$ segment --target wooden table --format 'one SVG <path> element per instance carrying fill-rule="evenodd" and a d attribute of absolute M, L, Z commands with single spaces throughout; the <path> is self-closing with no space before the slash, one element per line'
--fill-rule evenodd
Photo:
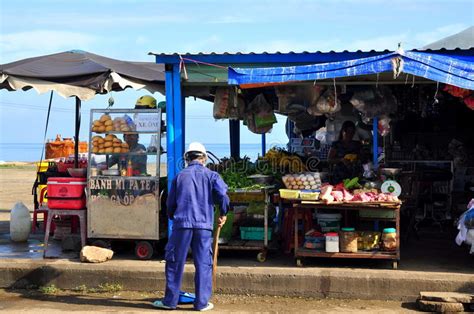
<path fill-rule="evenodd" d="M 374 259 L 391 260 L 393 269 L 397 269 L 400 258 L 400 209 L 401 203 L 397 202 L 361 202 L 333 203 L 329 204 L 319 201 L 285 200 L 290 202 L 295 211 L 294 228 L 294 248 L 294 254 L 297 266 L 302 266 L 301 257 L 308 257 L 343 258 L 366 259 Z M 311 249 L 306 249 L 300 246 L 298 242 L 298 210 L 312 210 L 314 209 L 341 211 L 349 211 L 372 210 L 380 209 L 381 210 L 393 210 L 395 214 L 395 218 L 363 218 L 367 220 L 375 220 L 395 222 L 396 235 L 397 241 L 397 247 L 395 251 L 363 251 L 355 253 L 330 253 L 323 251 L 319 251 Z"/>

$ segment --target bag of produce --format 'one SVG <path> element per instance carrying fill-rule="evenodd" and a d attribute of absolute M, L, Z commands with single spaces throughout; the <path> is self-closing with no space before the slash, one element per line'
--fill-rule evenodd
<path fill-rule="evenodd" d="M 394 97 L 390 88 L 386 86 L 381 86 L 377 87 L 371 87 L 366 89 L 362 89 L 355 92 L 349 102 L 358 110 L 363 113 L 365 118 L 371 118 L 385 114 L 386 116 L 397 111 L 397 105 L 395 97 Z"/>
<path fill-rule="evenodd" d="M 268 102 L 263 94 L 259 94 L 249 103 L 246 116 L 245 123 L 250 131 L 257 134 L 264 134 L 268 132 L 272 129 L 273 124 L 277 121 L 273 111 L 272 105 Z"/>
<path fill-rule="evenodd" d="M 227 115 L 229 103 L 229 99 L 228 89 L 224 88 L 217 88 L 214 101 L 213 111 L 213 115 L 215 119 L 222 119 L 227 118 L 228 115 Z"/>
<path fill-rule="evenodd" d="M 264 128 L 270 126 L 270 127 L 275 123 L 277 122 L 276 115 L 272 112 L 262 112 L 254 115 L 255 126 L 258 128 Z"/>
<path fill-rule="evenodd" d="M 318 111 L 324 114 L 333 114 L 341 110 L 341 103 L 339 99 L 338 99 L 334 89 L 332 88 L 328 88 L 321 96 L 318 100 L 316 104 L 316 107 Z"/>
<path fill-rule="evenodd" d="M 287 113 L 289 105 L 294 102 L 294 100 L 297 94 L 297 88 L 298 87 L 294 86 L 282 85 L 284 86 L 279 86 L 275 87 L 275 91 L 276 95 L 278 98 L 278 112 L 283 113 Z"/>
<path fill-rule="evenodd" d="M 320 98 L 323 91 L 323 87 L 321 86 L 315 85 L 311 87 L 311 98 L 310 105 L 307 110 L 308 113 L 313 116 L 321 116 L 325 113 L 321 111 L 320 111 L 318 107 L 318 103 Z"/>

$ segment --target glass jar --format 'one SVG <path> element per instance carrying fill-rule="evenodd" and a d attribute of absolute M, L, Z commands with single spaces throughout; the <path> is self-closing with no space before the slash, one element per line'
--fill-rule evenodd
<path fill-rule="evenodd" d="M 339 242 L 340 250 L 341 252 L 350 253 L 356 253 L 358 250 L 358 244 L 357 246 L 358 237 L 357 233 L 356 233 L 354 228 L 341 228 L 341 230 L 339 233 Z"/>
<path fill-rule="evenodd" d="M 382 239 L 382 249 L 385 251 L 394 251 L 398 248 L 396 228 L 385 228 L 384 230 L 383 228 Z"/>

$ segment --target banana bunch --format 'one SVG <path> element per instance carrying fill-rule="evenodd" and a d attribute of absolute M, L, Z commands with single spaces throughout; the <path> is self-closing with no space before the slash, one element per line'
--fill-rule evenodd
<path fill-rule="evenodd" d="M 306 171 L 306 166 L 298 156 L 289 154 L 280 149 L 276 148 L 271 148 L 265 155 L 262 159 L 266 161 L 271 165 L 280 169 L 280 172 L 288 172 L 293 173 L 302 172 Z"/>
<path fill-rule="evenodd" d="M 286 156 L 282 151 L 274 147 L 267 151 L 263 159 L 272 163 L 274 162 L 278 163 L 282 158 Z"/>
<path fill-rule="evenodd" d="M 352 163 L 356 161 L 358 157 L 356 154 L 346 154 L 344 157 L 344 159 Z"/>

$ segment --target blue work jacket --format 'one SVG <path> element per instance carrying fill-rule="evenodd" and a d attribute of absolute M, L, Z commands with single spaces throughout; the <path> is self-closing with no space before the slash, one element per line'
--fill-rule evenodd
<path fill-rule="evenodd" d="M 220 216 L 226 215 L 229 207 L 229 199 L 227 195 L 227 186 L 218 173 L 210 170 L 197 161 L 193 161 L 176 176 L 172 182 L 167 201 L 168 215 L 173 221 L 173 228 L 193 228 L 213 230 L 214 216 L 214 204 L 220 205 Z"/>

